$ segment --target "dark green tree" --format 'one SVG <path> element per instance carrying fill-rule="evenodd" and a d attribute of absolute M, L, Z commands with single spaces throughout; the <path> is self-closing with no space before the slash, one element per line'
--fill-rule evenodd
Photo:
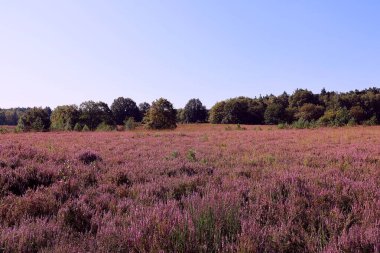
<path fill-rule="evenodd" d="M 82 125 L 86 125 L 90 130 L 95 130 L 98 126 L 99 124 L 103 122 L 108 125 L 112 126 L 116 123 L 114 123 L 112 111 L 111 111 L 106 103 L 102 102 L 87 101 L 87 102 L 82 103 L 79 108 L 80 112 L 80 121 Z"/>
<path fill-rule="evenodd" d="M 30 109 L 24 114 L 20 117 L 18 123 L 18 127 L 17 127 L 19 131 L 48 131 L 50 127 L 50 120 L 49 115 L 47 110 L 40 108 L 35 107 Z"/>
<path fill-rule="evenodd" d="M 118 97 L 120 98 L 115 99 L 112 104 L 111 106 L 111 110 L 113 114 L 115 120 L 117 125 L 123 125 L 125 120 L 131 117 L 132 117 L 137 121 L 141 121 L 141 118 L 139 109 L 136 104 L 132 99 L 128 98 Z"/>
<path fill-rule="evenodd" d="M 300 107 L 307 103 L 315 104 L 317 101 L 316 96 L 310 91 L 306 89 L 297 89 L 289 98 L 289 106 L 292 107 Z"/>
<path fill-rule="evenodd" d="M 160 98 L 152 103 L 152 105 L 146 114 L 144 121 L 146 125 L 147 128 L 152 129 L 171 129 L 176 128 L 176 111 L 173 107 L 172 103 L 171 103 L 167 100 L 163 98 Z"/>
<path fill-rule="evenodd" d="M 188 123 L 205 122 L 207 117 L 207 110 L 206 108 L 199 99 L 190 99 L 183 110 L 183 122 Z"/>
<path fill-rule="evenodd" d="M 210 109 L 209 116 L 209 122 L 213 124 L 218 124 L 222 123 L 223 120 L 225 116 L 224 107 L 226 103 L 225 101 L 220 101 L 222 102 L 218 102 Z"/>
<path fill-rule="evenodd" d="M 75 125 L 79 122 L 80 113 L 78 107 L 75 105 L 66 105 L 64 106 L 59 106 L 54 109 L 50 117 L 51 121 L 51 129 L 54 130 L 73 130 Z"/>
<path fill-rule="evenodd" d="M 272 103 L 267 106 L 267 107 L 264 114 L 265 124 L 277 124 L 282 123 L 285 121 L 283 119 L 285 115 L 285 108 L 280 104 L 276 103 Z"/>
<path fill-rule="evenodd" d="M 149 109 L 150 108 L 150 104 L 146 102 L 141 103 L 139 105 L 139 109 L 141 117 L 142 118 L 146 117 L 145 116 L 145 115 Z"/>
<path fill-rule="evenodd" d="M 302 106 L 301 106 L 296 114 L 296 118 L 298 119 L 302 119 L 306 121 L 310 121 L 317 120 L 324 114 L 324 108 L 323 106 L 307 103 Z"/>

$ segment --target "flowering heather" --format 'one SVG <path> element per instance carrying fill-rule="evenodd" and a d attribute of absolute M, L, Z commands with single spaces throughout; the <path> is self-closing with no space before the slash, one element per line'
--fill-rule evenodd
<path fill-rule="evenodd" d="M 269 127 L 249 126 L 239 127 L 234 126 L 190 125 L 171 131 L 151 131 L 139 130 L 124 132 L 48 133 L 0 134 L 0 252 L 380 252 L 380 127 L 324 128 L 309 130 L 280 130 Z"/>

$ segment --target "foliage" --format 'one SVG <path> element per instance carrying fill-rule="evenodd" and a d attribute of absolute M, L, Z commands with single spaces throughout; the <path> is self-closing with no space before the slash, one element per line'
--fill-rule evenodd
<path fill-rule="evenodd" d="M 128 130 L 133 130 L 137 127 L 137 123 L 135 121 L 133 117 L 130 117 L 130 119 L 129 117 L 127 121 L 126 119 L 125 125 L 125 129 Z"/>
<path fill-rule="evenodd" d="M 78 132 L 82 131 L 82 127 L 83 128 L 80 123 L 76 123 L 73 129 L 73 131 L 77 131 Z"/>
<path fill-rule="evenodd" d="M 26 132 L 29 131 L 48 131 L 50 127 L 50 119 L 49 112 L 48 108 L 43 109 L 41 108 L 34 107 L 25 112 L 19 119 L 18 125 L 17 126 L 17 130 Z"/>
<path fill-rule="evenodd" d="M 201 102 L 199 99 L 190 99 L 183 110 L 183 122 L 186 123 L 194 123 L 205 122 L 207 118 L 207 112 L 206 108 Z"/>
<path fill-rule="evenodd" d="M 111 131 L 115 130 L 115 126 L 111 125 L 106 124 L 108 123 L 103 122 L 101 123 L 97 126 L 96 131 Z"/>
<path fill-rule="evenodd" d="M 296 118 L 305 120 L 306 121 L 318 120 L 324 113 L 324 107 L 322 106 L 309 103 L 304 103 L 299 109 L 298 113 L 295 114 Z"/>
<path fill-rule="evenodd" d="M 310 91 L 306 89 L 296 89 L 294 93 L 289 97 L 289 106 L 292 107 L 296 107 L 300 108 L 301 107 L 305 104 L 315 104 L 316 102 L 316 98 L 314 94 Z"/>
<path fill-rule="evenodd" d="M 160 98 L 152 103 L 152 105 L 146 115 L 144 119 L 144 123 L 145 123 L 147 128 L 152 129 L 171 129 L 176 128 L 176 110 L 174 109 L 172 104 L 167 100 L 163 98 Z"/>
<path fill-rule="evenodd" d="M 144 118 L 146 114 L 150 107 L 150 104 L 146 102 L 141 103 L 139 105 L 139 109 L 141 117 Z"/>
<path fill-rule="evenodd" d="M 118 97 L 120 98 L 115 99 L 111 106 L 111 110 L 113 114 L 116 124 L 121 125 L 123 124 L 125 120 L 131 117 L 138 121 L 141 121 L 142 117 L 141 118 L 139 109 L 136 104 L 132 99 L 128 98 Z"/>
<path fill-rule="evenodd" d="M 87 132 L 91 131 L 89 127 L 86 125 L 84 125 L 82 129 L 82 132 Z"/>
<path fill-rule="evenodd" d="M 54 109 L 52 113 L 50 118 L 51 122 L 51 129 L 54 130 L 64 130 L 68 131 L 73 130 L 75 126 L 78 122 L 79 121 L 80 113 L 77 106 L 75 105 L 68 105 L 66 106 L 59 106 Z"/>
<path fill-rule="evenodd" d="M 87 102 L 82 103 L 79 108 L 80 112 L 80 122 L 84 125 L 85 125 L 91 130 L 95 130 L 98 126 L 99 124 L 103 122 L 108 125 L 114 125 L 113 115 L 111 111 L 106 103 L 102 102 L 87 101 Z"/>
<path fill-rule="evenodd" d="M 350 120 L 350 118 L 349 111 L 345 108 L 340 108 L 336 110 L 335 109 L 331 109 L 327 110 L 324 114 L 318 121 L 321 125 L 328 126 L 343 126 L 347 124 Z"/>

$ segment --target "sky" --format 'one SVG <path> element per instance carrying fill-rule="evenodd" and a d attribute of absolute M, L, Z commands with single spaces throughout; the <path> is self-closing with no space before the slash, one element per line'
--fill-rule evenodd
<path fill-rule="evenodd" d="M 58 105 L 77 104 L 88 100 L 103 101 L 109 104 L 117 97 L 129 97 L 140 103 L 145 101 L 150 103 L 160 97 L 167 98 L 177 108 L 183 107 L 190 98 L 198 98 L 209 108 L 218 101 L 237 96 L 253 97 L 268 94 L 278 95 L 285 91 L 291 94 L 296 88 L 306 88 L 317 93 L 324 87 L 330 91 L 346 91 L 380 86 L 380 0 L 323 0 L 317 1 L 307 0 L 250 0 L 246 1 L 202 0 L 106 0 L 64 0 L 0 1 L 0 107 L 5 108 L 21 106 L 49 106 L 53 108 Z"/>

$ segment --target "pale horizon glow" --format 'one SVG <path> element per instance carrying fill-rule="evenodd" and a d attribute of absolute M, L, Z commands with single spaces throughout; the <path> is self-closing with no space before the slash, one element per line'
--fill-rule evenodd
<path fill-rule="evenodd" d="M 200 1 L 176 1 L 172 0 L 158 1 L 74 1 L 55 1 L 39 0 L 35 1 L 4 1 L 0 3 L 0 108 L 43 106 L 55 107 L 59 105 L 76 104 L 89 100 L 104 101 L 110 105 L 114 99 L 121 96 L 132 98 L 136 103 L 151 102 L 160 97 L 167 98 L 177 108 L 183 107 L 190 98 L 198 98 L 209 108 L 218 101 L 233 97 L 244 96 L 252 97 L 270 94 L 279 95 L 284 91 L 291 93 L 297 88 L 305 88 L 317 93 L 324 87 L 329 91 L 346 91 L 380 86 L 380 14 L 380 2 L 375 0 L 359 1 L 348 0 L 326 1 L 255 1 Z"/>

